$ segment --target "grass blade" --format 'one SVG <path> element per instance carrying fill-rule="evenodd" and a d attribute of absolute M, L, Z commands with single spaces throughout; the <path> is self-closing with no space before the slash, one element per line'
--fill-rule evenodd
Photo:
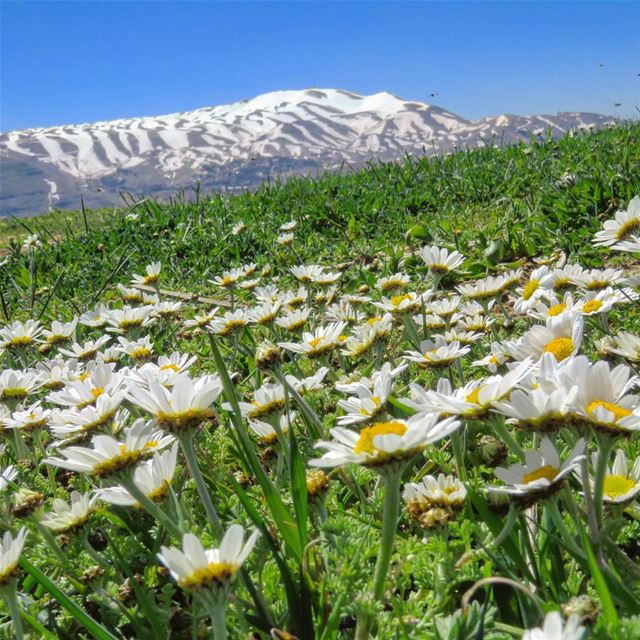
<path fill-rule="evenodd" d="M 70 613 L 77 622 L 90 632 L 95 640 L 119 640 L 118 636 L 113 635 L 70 598 L 52 581 L 42 572 L 23 557 L 20 560 L 20 565 L 24 571 L 33 577 L 58 603 Z"/>

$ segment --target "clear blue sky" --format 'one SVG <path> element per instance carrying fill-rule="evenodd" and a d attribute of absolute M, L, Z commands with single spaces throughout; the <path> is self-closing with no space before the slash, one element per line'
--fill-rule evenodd
<path fill-rule="evenodd" d="M 47 2 L 2 0 L 1 5 L 1 130 L 168 113 L 231 102 L 281 88 L 334 87 L 365 93 L 387 90 L 405 98 L 435 103 L 470 119 L 505 112 L 522 114 L 578 110 L 639 117 L 640 92 L 640 2 L 451 2 L 447 3 L 359 2 Z"/>

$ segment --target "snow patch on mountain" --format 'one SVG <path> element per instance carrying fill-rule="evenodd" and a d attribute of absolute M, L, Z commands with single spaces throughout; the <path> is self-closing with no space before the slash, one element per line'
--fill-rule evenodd
<path fill-rule="evenodd" d="M 489 144 L 492 139 L 502 144 L 530 138 L 536 132 L 550 131 L 557 136 L 582 126 L 603 126 L 612 122 L 611 118 L 594 114 L 568 113 L 540 116 L 502 115 L 471 122 L 437 106 L 401 98 L 386 92 L 365 96 L 337 89 L 278 90 L 231 104 L 166 115 L 14 131 L 0 134 L 0 161 L 11 168 L 12 179 L 5 182 L 0 200 L 2 214 L 25 212 L 55 206 L 76 206 L 81 193 L 90 204 L 108 203 L 117 190 L 156 195 L 191 186 L 199 180 L 205 188 L 234 190 L 255 186 L 270 176 L 306 173 L 346 164 L 356 167 L 370 159 L 393 160 L 407 154 L 440 153 Z M 20 205 L 26 177 L 41 174 L 43 189 L 28 189 L 28 204 Z"/>

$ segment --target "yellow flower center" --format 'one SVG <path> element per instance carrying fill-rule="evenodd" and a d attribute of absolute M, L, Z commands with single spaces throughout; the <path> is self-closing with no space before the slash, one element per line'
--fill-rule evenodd
<path fill-rule="evenodd" d="M 479 404 L 479 395 L 483 385 L 480 385 L 477 387 L 470 393 L 465 397 L 465 402 L 473 404 Z"/>
<path fill-rule="evenodd" d="M 632 414 L 632 411 L 618 405 L 602 400 L 595 400 L 588 405 L 587 410 L 589 414 L 593 415 L 598 408 L 602 407 L 614 415 L 614 423 Z"/>
<path fill-rule="evenodd" d="M 449 273 L 450 269 L 447 265 L 440 263 L 434 263 L 428 266 L 428 268 L 432 271 L 439 274 L 444 274 Z"/>
<path fill-rule="evenodd" d="M 84 381 L 88 379 L 90 377 L 91 373 L 89 372 L 85 372 L 81 374 L 80 375 L 78 379 L 81 381 Z"/>
<path fill-rule="evenodd" d="M 239 567 L 235 564 L 223 562 L 213 562 L 204 567 L 198 567 L 188 576 L 179 580 L 178 583 L 180 587 L 190 589 L 212 584 L 215 583 L 222 585 L 230 580 L 236 573 Z"/>
<path fill-rule="evenodd" d="M 565 277 L 566 278 L 558 278 L 553 284 L 553 289 L 556 290 L 563 288 L 570 284 L 570 280 L 569 279 Z"/>
<path fill-rule="evenodd" d="M 315 348 L 324 340 L 324 336 L 320 336 L 311 340 L 310 340 L 308 344 L 313 348 Z"/>
<path fill-rule="evenodd" d="M 370 411 L 364 408 L 359 408 L 359 413 L 364 416 L 369 416 L 373 414 L 380 406 L 380 398 L 377 396 L 373 396 L 371 399 L 374 405 L 373 409 Z"/>
<path fill-rule="evenodd" d="M 372 326 L 377 322 L 381 321 L 383 317 L 377 316 L 367 320 L 367 324 L 370 326 Z"/>
<path fill-rule="evenodd" d="M 180 371 L 180 367 L 176 364 L 170 363 L 171 364 L 166 364 L 161 366 L 158 370 L 163 371 L 171 370 L 175 372 L 179 372 Z"/>
<path fill-rule="evenodd" d="M 621 226 L 616 233 L 616 239 L 619 241 L 624 239 L 628 235 L 629 235 L 637 229 L 640 229 L 640 218 L 634 218 L 621 225 Z"/>
<path fill-rule="evenodd" d="M 583 313 L 590 313 L 598 311 L 602 307 L 603 303 L 600 300 L 594 299 L 587 302 L 583 305 Z"/>
<path fill-rule="evenodd" d="M 531 279 L 523 289 L 522 298 L 525 300 L 529 300 L 537 290 L 541 282 L 537 279 Z"/>
<path fill-rule="evenodd" d="M 214 417 L 214 411 L 209 408 L 193 408 L 182 412 L 176 413 L 159 413 L 155 415 L 160 429 L 173 433 L 185 432 L 185 430 L 194 428 L 198 426 L 203 422 Z"/>
<path fill-rule="evenodd" d="M 93 467 L 92 474 L 98 477 L 104 477 L 134 467 L 139 461 L 145 457 L 142 450 L 138 450 L 128 451 L 125 444 L 119 444 L 120 454 L 100 462 Z"/>
<path fill-rule="evenodd" d="M 96 399 L 103 394 L 104 391 L 104 387 L 95 387 L 91 389 L 91 395 L 92 395 L 94 399 Z"/>
<path fill-rule="evenodd" d="M 163 480 L 163 482 L 159 486 L 155 487 L 152 491 L 147 494 L 147 497 L 154 502 L 158 502 L 164 499 L 168 495 L 169 491 L 170 484 L 167 480 Z M 136 506 L 142 506 L 137 503 Z"/>
<path fill-rule="evenodd" d="M 28 395 L 28 390 L 25 388 L 20 388 L 18 387 L 14 388 L 6 387 L 0 391 L 0 399 L 10 399 L 23 398 Z"/>
<path fill-rule="evenodd" d="M 551 340 L 544 349 L 544 353 L 551 353 L 555 356 L 557 361 L 560 362 L 573 354 L 574 346 L 572 339 L 567 337 L 561 337 Z"/>
<path fill-rule="evenodd" d="M 411 296 L 408 294 L 399 294 L 401 295 L 397 295 L 390 298 L 391 304 L 394 306 L 398 306 L 403 302 L 406 300 L 411 300 Z"/>
<path fill-rule="evenodd" d="M 259 403 L 255 400 L 250 403 L 255 407 L 250 410 L 247 417 L 254 420 L 273 412 L 281 410 L 285 404 L 284 398 L 280 399 L 275 399 L 262 404 Z"/>
<path fill-rule="evenodd" d="M 557 475 L 558 475 L 559 469 L 550 465 L 546 465 L 535 470 L 523 475 L 522 480 L 522 484 L 529 484 L 543 478 L 547 479 L 549 482 L 553 482 Z"/>
<path fill-rule="evenodd" d="M 391 422 L 377 423 L 361 430 L 359 438 L 354 447 L 354 453 L 358 454 L 362 453 L 373 454 L 377 449 L 372 441 L 376 436 L 393 434 L 402 436 L 406 433 L 407 429 L 406 425 L 398 421 L 389 421 Z"/>
<path fill-rule="evenodd" d="M 567 303 L 560 303 L 550 307 L 548 311 L 548 316 L 554 317 L 559 315 L 565 311 L 567 307 Z"/>
<path fill-rule="evenodd" d="M 138 327 L 142 325 L 143 319 L 141 318 L 135 318 L 128 320 L 122 320 L 119 324 L 119 328 L 123 330 L 129 330 L 127 329 Z"/>
<path fill-rule="evenodd" d="M 606 475 L 604 481 L 604 495 L 610 498 L 616 498 L 625 494 L 636 486 L 636 482 L 628 477 L 619 475 Z"/>
<path fill-rule="evenodd" d="M 26 335 L 21 336 L 16 336 L 10 339 L 5 345 L 9 347 L 14 346 L 18 347 L 23 346 L 30 344 L 32 340 L 30 336 Z"/>

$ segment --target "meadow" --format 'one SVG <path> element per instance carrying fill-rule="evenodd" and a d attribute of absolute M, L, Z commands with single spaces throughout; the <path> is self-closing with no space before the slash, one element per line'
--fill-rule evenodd
<path fill-rule="evenodd" d="M 118 210 L 55 212 L 39 218 L 0 220 L 0 534 L 0 638 L 212 638 L 490 640 L 640 639 L 640 396 L 640 124 L 624 123 L 611 129 L 503 148 L 490 147 L 433 158 L 422 158 L 264 185 L 254 193 L 231 196 L 203 194 L 198 187 L 166 204 L 129 196 Z"/>

